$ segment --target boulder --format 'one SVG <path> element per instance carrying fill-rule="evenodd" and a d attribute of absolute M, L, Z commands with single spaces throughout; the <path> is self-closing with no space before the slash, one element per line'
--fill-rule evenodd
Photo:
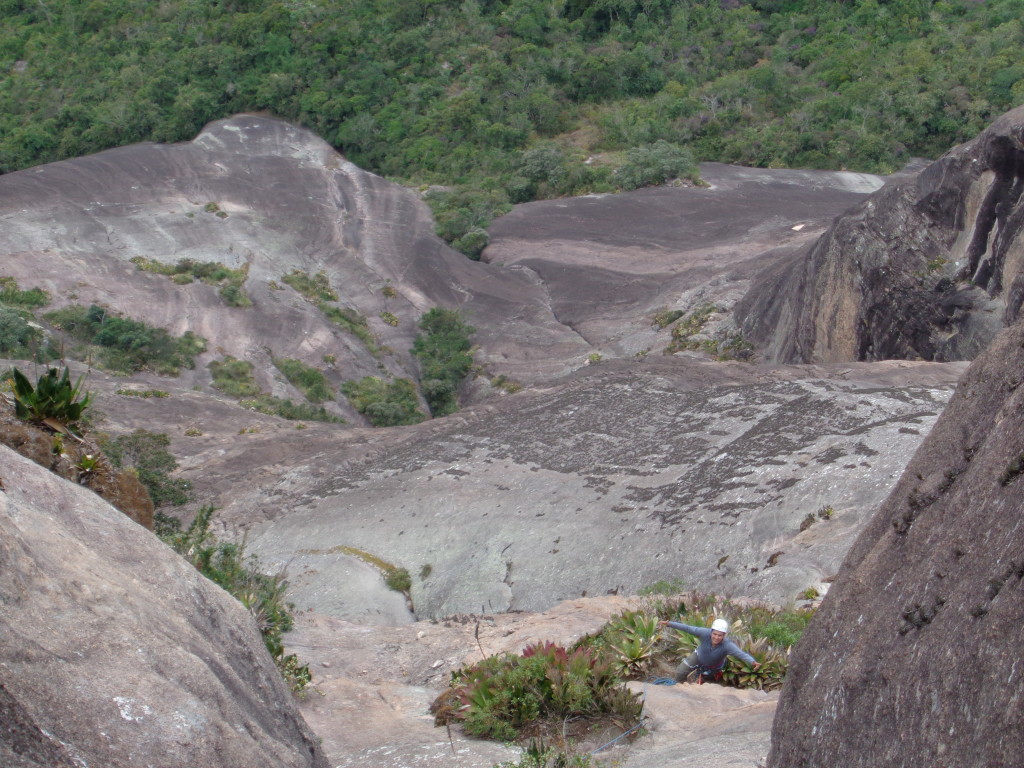
<path fill-rule="evenodd" d="M 794 652 L 774 725 L 769 767 L 841 766 L 848 768 L 916 765 L 993 767 L 1019 764 L 1024 744 L 1024 710 L 1021 706 L 1020 626 L 1024 613 L 1024 534 L 1024 321 L 1002 333 L 969 368 L 950 403 L 888 497 L 852 547 L 833 587 Z"/>
<path fill-rule="evenodd" d="M 0 733 L 0 762 L 11 767 L 90 765 L 108 768 L 194 765 L 243 768 L 257 765 L 326 767 L 325 758 L 266 649 L 253 619 L 240 603 L 206 579 L 148 531 L 84 488 L 59 478 L 5 446 L 0 446 L 0 636 L 0 705 L 4 726 Z"/>

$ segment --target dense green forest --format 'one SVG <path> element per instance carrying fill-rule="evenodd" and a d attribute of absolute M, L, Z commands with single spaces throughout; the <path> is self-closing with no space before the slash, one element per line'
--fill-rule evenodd
<path fill-rule="evenodd" d="M 0 0 L 0 172 L 143 140 L 189 140 L 210 119 L 261 109 L 311 128 L 362 167 L 407 184 L 451 186 L 431 201 L 445 236 L 470 254 L 483 246 L 488 218 L 509 203 L 581 192 L 630 188 L 692 173 L 694 160 L 716 160 L 750 165 L 892 171 L 912 156 L 933 157 L 974 135 L 996 115 L 1024 101 L 1024 33 L 1019 0 L 375 0 L 161 0 Z"/>

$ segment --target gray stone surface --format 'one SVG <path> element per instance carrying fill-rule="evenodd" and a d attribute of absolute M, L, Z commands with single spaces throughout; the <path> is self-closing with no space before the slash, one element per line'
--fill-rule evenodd
<path fill-rule="evenodd" d="M 894 491 L 870 521 L 850 551 L 836 583 L 793 654 L 773 731 L 770 767 L 835 766 L 874 768 L 916 765 L 993 767 L 1019 764 L 1024 744 L 1021 669 L 1021 621 L 1024 616 L 1024 403 L 1024 323 L 1019 322 L 999 336 L 966 373 L 951 403 L 906 469 Z"/>
<path fill-rule="evenodd" d="M 498 404 L 467 409 L 456 417 L 411 429 L 367 455 L 359 443 L 308 456 L 304 472 L 245 490 L 238 481 L 225 516 L 274 498 L 268 521 L 249 522 L 248 543 L 268 564 L 287 565 L 297 605 L 362 621 L 375 595 L 349 581 L 353 548 L 409 570 L 413 577 L 412 601 L 419 618 L 455 613 L 545 609 L 561 599 L 612 592 L 628 594 L 656 582 L 681 580 L 689 588 L 758 597 L 784 604 L 833 577 L 850 542 L 886 495 L 948 398 L 963 365 L 888 364 L 809 369 L 653 361 L 641 367 L 597 366 L 548 391 L 516 394 Z M 207 463 L 203 469 L 224 478 L 252 468 L 241 447 Z M 834 511 L 827 521 L 816 514 L 827 506 Z"/>
<path fill-rule="evenodd" d="M 0 709 L 4 714 L 0 751 L 5 765 L 50 767 L 61 765 L 120 767 L 201 765 L 239 768 L 264 765 L 325 767 L 327 763 L 313 734 L 304 723 L 248 612 L 152 535 L 91 492 L 58 477 L 0 445 L 0 637 Z"/>

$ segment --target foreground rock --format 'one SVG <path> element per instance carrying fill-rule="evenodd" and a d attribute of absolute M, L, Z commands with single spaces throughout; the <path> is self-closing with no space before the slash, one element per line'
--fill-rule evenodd
<path fill-rule="evenodd" d="M 115 768 L 199 766 L 241 768 L 264 765 L 326 768 L 327 763 L 313 734 L 303 722 L 247 611 L 148 532 L 93 494 L 56 476 L 0 445 L 0 636 L 0 705 L 4 726 L 0 734 L 0 763 L 11 768 L 91 765 Z"/>
<path fill-rule="evenodd" d="M 836 220 L 822 239 L 785 261 L 770 265 L 737 308 L 740 325 L 771 359 L 790 362 L 891 359 L 970 360 L 983 350 L 1001 328 L 1018 318 L 1024 297 L 1024 204 L 1020 195 L 1024 169 L 1024 107 L 1001 116 L 977 138 L 954 149 L 910 181 L 887 187 Z"/>
<path fill-rule="evenodd" d="M 971 366 L 946 411 L 915 456 L 893 492 L 851 549 L 836 584 L 794 653 L 773 733 L 770 767 L 842 765 L 847 768 L 922 765 L 1008 766 L 1018 764 L 1024 744 L 1024 711 L 1021 707 L 1020 628 L 1024 612 L 1024 397 L 1024 322 L 1000 334 L 989 350 Z"/>

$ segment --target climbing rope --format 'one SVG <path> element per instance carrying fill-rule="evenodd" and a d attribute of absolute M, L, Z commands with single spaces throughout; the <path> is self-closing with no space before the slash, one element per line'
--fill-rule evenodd
<path fill-rule="evenodd" d="M 640 721 L 628 730 L 621 734 L 619 736 L 594 750 L 589 754 L 593 755 L 605 749 L 636 730 L 642 726 L 647 717 L 646 715 L 641 717 Z"/>

